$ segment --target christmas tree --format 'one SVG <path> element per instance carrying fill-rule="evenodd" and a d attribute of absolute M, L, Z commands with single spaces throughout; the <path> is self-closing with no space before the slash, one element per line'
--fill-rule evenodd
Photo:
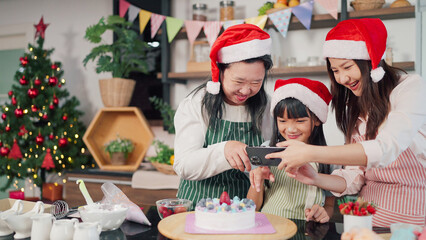
<path fill-rule="evenodd" d="M 15 83 L 9 93 L 9 100 L 1 107 L 0 140 L 0 176 L 6 176 L 9 181 L 0 185 L 0 190 L 6 190 L 15 180 L 29 178 L 37 187 L 42 185 L 45 172 L 57 172 L 60 176 L 64 169 L 87 168 L 93 164 L 85 153 L 85 148 L 82 138 L 85 131 L 84 125 L 78 120 L 83 113 L 76 109 L 80 102 L 74 97 L 69 97 L 69 93 L 64 87 L 66 81 L 62 78 L 63 72 L 60 62 L 52 62 L 50 56 L 55 49 L 47 50 L 43 49 L 45 33 L 48 24 L 44 24 L 42 17 L 38 25 L 34 25 L 36 29 L 35 39 L 37 39 L 36 45 L 29 44 L 27 52 L 19 60 L 21 65 L 15 74 L 14 79 Z"/>

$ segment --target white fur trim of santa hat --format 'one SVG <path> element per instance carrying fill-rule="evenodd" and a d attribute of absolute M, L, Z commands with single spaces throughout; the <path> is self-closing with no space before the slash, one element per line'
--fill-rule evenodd
<path fill-rule="evenodd" d="M 242 42 L 241 43 L 228 46 L 221 48 L 218 52 L 218 57 L 217 59 L 219 63 L 231 63 L 262 56 L 271 54 L 271 48 L 272 42 L 271 37 L 267 39 L 255 39 L 250 41 Z"/>
<path fill-rule="evenodd" d="M 207 92 L 209 92 L 211 94 L 215 95 L 219 93 L 220 89 L 220 82 L 218 82 L 208 81 L 206 87 Z"/>
<path fill-rule="evenodd" d="M 273 112 L 277 104 L 282 100 L 288 98 L 294 98 L 300 101 L 314 113 L 319 119 L 322 123 L 326 122 L 328 114 L 328 104 L 317 94 L 308 88 L 300 84 L 296 83 L 292 83 L 280 87 L 276 89 L 272 97 L 271 102 L 271 114 L 273 117 Z"/>

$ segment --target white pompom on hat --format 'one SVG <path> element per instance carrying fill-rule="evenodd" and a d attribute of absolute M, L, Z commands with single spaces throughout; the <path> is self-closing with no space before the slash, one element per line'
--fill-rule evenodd
<path fill-rule="evenodd" d="M 323 56 L 326 57 L 362 60 L 371 60 L 372 68 L 370 75 L 374 82 L 379 82 L 383 77 L 385 73 L 384 69 L 378 65 L 384 57 L 386 49 L 387 33 L 386 27 L 380 19 L 376 18 L 364 18 L 362 19 L 351 19 L 342 21 L 329 31 L 326 37 L 326 40 L 323 46 Z"/>
<path fill-rule="evenodd" d="M 286 80 L 278 79 L 275 83 L 274 93 L 273 93 L 271 101 L 271 112 L 272 117 L 276 105 L 282 100 L 288 98 L 294 98 L 298 100 L 304 104 L 307 108 L 317 116 L 322 123 L 326 122 L 328 114 L 328 107 L 332 97 L 327 87 L 321 82 L 305 78 L 293 78 Z"/>
<path fill-rule="evenodd" d="M 226 64 L 245 60 L 271 54 L 271 48 L 272 42 L 269 34 L 253 24 L 239 24 L 228 28 L 219 36 L 212 46 L 210 54 L 211 64 L 212 80 L 208 82 L 206 88 L 209 93 L 214 95 L 219 93 L 220 89 L 219 76 L 219 69 L 216 63 L 224 63 Z"/>

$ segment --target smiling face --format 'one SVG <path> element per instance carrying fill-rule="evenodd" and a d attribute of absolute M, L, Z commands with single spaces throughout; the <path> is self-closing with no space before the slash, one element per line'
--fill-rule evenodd
<path fill-rule="evenodd" d="M 231 63 L 224 71 L 222 77 L 222 87 L 225 97 L 225 102 L 231 105 L 244 105 L 248 98 L 252 97 L 258 93 L 262 86 L 265 75 L 265 67 L 263 61 L 257 61 L 252 63 L 241 62 Z"/>
<path fill-rule="evenodd" d="M 362 75 L 360 70 L 358 66 L 354 60 L 334 58 L 329 58 L 330 65 L 330 69 L 331 69 L 334 75 L 336 82 L 344 86 L 352 91 L 355 96 L 360 97 L 362 94 Z"/>
<path fill-rule="evenodd" d="M 287 111 L 286 109 L 282 117 L 277 117 L 277 126 L 280 133 L 283 138 L 287 140 L 297 140 L 305 143 L 309 143 L 308 141 L 315 126 L 319 126 L 320 122 L 316 118 L 312 119 L 309 117 L 289 118 Z"/>

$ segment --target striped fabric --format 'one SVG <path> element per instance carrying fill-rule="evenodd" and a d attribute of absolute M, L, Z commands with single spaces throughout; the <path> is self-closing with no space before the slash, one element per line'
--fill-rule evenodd
<path fill-rule="evenodd" d="M 203 198 L 219 198 L 223 191 L 227 191 L 230 197 L 238 196 L 240 198 L 246 197 L 250 184 L 248 177 L 242 172 L 238 170 L 232 169 L 212 177 L 199 181 L 181 180 L 177 195 L 177 197 L 191 200 L 194 208 L 199 200 Z M 230 140 L 234 140 L 242 142 L 250 146 L 259 146 L 263 140 L 260 134 L 254 134 L 251 128 L 251 122 L 232 122 L 224 120 L 221 120 L 216 123 L 215 129 L 220 129 L 220 131 L 211 131 L 210 129 L 207 131 L 205 140 L 204 147 L 217 143 Z"/>
<path fill-rule="evenodd" d="M 285 172 L 280 170 L 276 167 L 271 167 L 271 171 L 275 177 L 275 182 L 270 183 L 271 187 L 265 190 L 264 204 L 261 212 L 269 213 L 287 218 L 305 220 L 305 207 L 306 199 L 308 194 L 309 186 L 287 176 Z M 316 193 L 314 203 L 323 206 L 324 204 L 325 194 L 323 190 L 315 187 Z"/>
<path fill-rule="evenodd" d="M 359 194 L 367 201 L 372 201 L 378 205 L 378 211 L 373 217 L 373 225 L 380 227 L 388 227 L 393 223 L 407 223 L 425 226 L 426 206 L 426 170 L 415 157 L 412 151 L 408 148 L 391 164 L 384 168 L 372 168 L 367 170 L 365 174 L 365 185 Z M 364 141 L 365 137 L 355 134 L 352 138 L 353 142 L 359 142 Z"/>

